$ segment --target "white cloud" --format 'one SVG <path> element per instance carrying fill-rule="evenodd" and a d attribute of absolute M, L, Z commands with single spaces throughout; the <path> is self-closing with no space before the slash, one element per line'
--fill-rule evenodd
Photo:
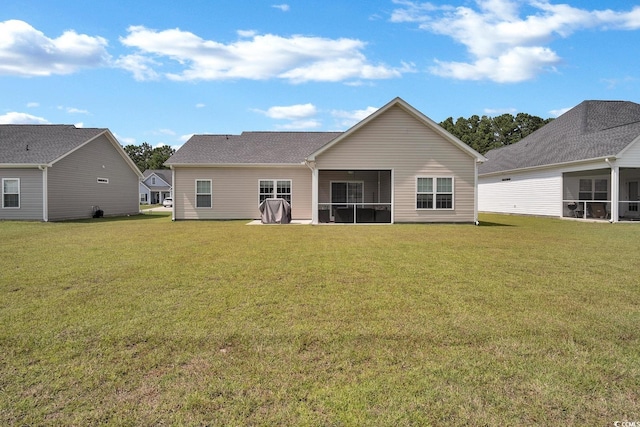
<path fill-rule="evenodd" d="M 27 102 L 27 107 L 30 108 L 35 108 L 40 106 L 41 105 L 37 102 L 29 102 L 28 104 Z"/>
<path fill-rule="evenodd" d="M 362 79 L 368 80 L 398 78 L 405 72 L 413 71 L 412 66 L 407 64 L 397 67 L 371 63 L 363 53 L 367 43 L 359 40 L 346 38 L 334 39 L 297 35 L 286 37 L 270 34 L 258 34 L 252 31 L 239 32 L 240 40 L 227 44 L 203 39 L 190 32 L 177 29 L 158 31 L 139 26 L 133 26 L 128 28 L 128 35 L 119 39 L 123 45 L 137 49 L 135 54 L 122 57 L 117 62 L 121 67 L 133 72 L 136 79 L 141 80 L 158 78 L 161 74 L 154 69 L 164 66 L 180 67 L 179 72 L 166 72 L 162 74 L 166 78 L 178 81 L 238 79 L 258 80 L 281 79 L 296 83 L 315 81 L 335 82 Z"/>
<path fill-rule="evenodd" d="M 160 76 L 152 67 L 160 64 L 149 57 L 138 54 L 133 54 L 120 57 L 115 63 L 116 66 L 132 73 L 136 81 L 158 80 Z"/>
<path fill-rule="evenodd" d="M 274 119 L 297 120 L 311 117 L 317 114 L 317 109 L 312 103 L 308 103 L 306 104 L 300 104 L 288 106 L 274 106 L 265 111 L 256 109 L 255 111 L 261 113 L 270 118 Z"/>
<path fill-rule="evenodd" d="M 289 123 L 275 125 L 279 129 L 292 130 L 315 129 L 321 127 L 321 122 L 313 117 L 318 114 L 317 108 L 310 103 L 285 106 L 275 106 L 271 107 L 266 110 L 254 109 L 254 111 L 276 120 L 288 120 Z"/>
<path fill-rule="evenodd" d="M 58 108 L 59 110 L 63 110 L 70 114 L 90 114 L 89 111 L 72 107 L 67 107 L 59 106 Z"/>
<path fill-rule="evenodd" d="M 114 133 L 114 135 L 121 145 L 136 145 L 136 139 L 132 137 L 123 137 L 119 135 L 116 133 Z"/>
<path fill-rule="evenodd" d="M 202 103 L 198 103 L 194 106 L 197 108 L 202 108 L 206 107 L 206 104 Z"/>
<path fill-rule="evenodd" d="M 183 143 L 190 139 L 194 134 L 188 134 L 180 136 L 179 141 L 181 141 Z"/>
<path fill-rule="evenodd" d="M 82 68 L 88 68 L 105 66 L 109 63 L 110 57 L 106 50 L 107 42 L 104 38 L 78 34 L 74 30 L 65 31 L 61 36 L 51 39 L 22 20 L 9 20 L 0 23 L 0 75 L 35 76 L 47 76 L 55 74 L 71 74 Z"/>
<path fill-rule="evenodd" d="M 497 109 L 485 108 L 484 111 L 485 114 L 491 116 L 498 116 L 504 114 L 513 114 L 511 115 L 517 114 L 518 111 L 514 108 L 507 108 Z"/>
<path fill-rule="evenodd" d="M 0 116 L 0 124 L 49 124 L 50 122 L 46 119 L 25 113 L 15 112 L 10 112 Z"/>
<path fill-rule="evenodd" d="M 463 45 L 473 60 L 466 62 L 435 60 L 435 64 L 430 70 L 433 74 L 464 80 L 489 80 L 502 83 L 518 82 L 532 79 L 541 73 L 554 70 L 563 60 L 549 45 L 557 37 L 568 37 L 577 31 L 588 29 L 605 30 L 611 29 L 635 30 L 640 28 L 640 6 L 635 6 L 630 12 L 617 12 L 609 10 L 588 10 L 576 8 L 566 4 L 551 4 L 545 0 L 475 0 L 476 8 L 466 7 L 441 6 L 404 0 L 393 0 L 399 7 L 391 13 L 391 22 L 416 24 L 423 30 L 446 36 Z M 525 6 L 534 10 L 524 16 L 522 11 Z"/>
<path fill-rule="evenodd" d="M 284 130 L 307 130 L 316 129 L 321 126 L 321 122 L 318 120 L 311 119 L 309 120 L 295 120 L 287 124 L 281 125 L 277 125 L 276 128 Z"/>
<path fill-rule="evenodd" d="M 555 117 L 558 117 L 563 114 L 570 110 L 570 109 L 574 107 L 569 107 L 565 108 L 557 109 L 549 111 L 550 114 Z"/>
<path fill-rule="evenodd" d="M 338 120 L 338 126 L 341 128 L 349 128 L 357 123 L 361 121 L 378 110 L 378 108 L 369 106 L 365 109 L 348 111 L 344 110 L 333 110 L 331 113 L 332 116 Z"/>
<path fill-rule="evenodd" d="M 278 4 L 276 5 L 272 5 L 273 8 L 279 9 L 284 12 L 286 12 L 290 10 L 290 6 L 287 4 Z"/>

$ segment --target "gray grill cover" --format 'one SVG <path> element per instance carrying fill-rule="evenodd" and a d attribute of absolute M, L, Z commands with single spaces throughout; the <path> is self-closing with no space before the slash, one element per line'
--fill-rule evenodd
<path fill-rule="evenodd" d="M 291 220 L 291 206 L 285 199 L 279 198 L 272 198 L 270 199 L 265 199 L 259 206 L 261 214 L 261 220 L 263 224 L 288 224 Z"/>

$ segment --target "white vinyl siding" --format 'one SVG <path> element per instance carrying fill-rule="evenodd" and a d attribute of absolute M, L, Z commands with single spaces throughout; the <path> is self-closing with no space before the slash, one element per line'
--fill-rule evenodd
<path fill-rule="evenodd" d="M 422 122 L 399 106 L 394 106 L 366 125 L 318 156 L 316 160 L 316 167 L 321 170 L 373 170 L 392 171 L 394 187 L 393 192 L 393 222 L 473 222 L 475 218 L 475 158 Z M 455 199 L 453 203 L 454 209 L 416 209 L 416 180 L 417 176 L 448 177 L 455 177 L 453 192 Z"/>
<path fill-rule="evenodd" d="M 212 180 L 206 180 L 200 179 L 195 181 L 195 189 L 196 208 L 212 208 Z"/>
<path fill-rule="evenodd" d="M 20 178 L 2 178 L 2 209 L 20 209 Z"/>
<path fill-rule="evenodd" d="M 275 180 L 291 180 L 292 219 L 311 219 L 311 170 L 306 166 L 302 165 L 297 167 L 176 167 L 174 171 L 174 205 L 175 219 L 260 219 L 260 212 L 258 207 L 259 193 L 259 181 L 266 177 Z M 212 209 L 196 209 L 195 193 L 193 188 L 195 179 L 206 179 L 212 179 Z"/>
<path fill-rule="evenodd" d="M 563 182 L 561 170 L 546 169 L 544 170 L 480 177 L 478 188 L 478 204 L 480 212 L 486 212 L 527 215 L 562 216 L 562 190 Z"/>

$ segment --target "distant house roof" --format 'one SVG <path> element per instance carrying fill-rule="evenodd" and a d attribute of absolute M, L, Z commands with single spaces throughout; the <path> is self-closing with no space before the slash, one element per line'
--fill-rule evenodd
<path fill-rule="evenodd" d="M 479 175 L 499 172 L 600 158 L 615 157 L 640 136 L 640 105 L 632 102 L 624 101 L 591 101 L 585 101 L 518 142 L 514 144 L 489 151 L 484 155 L 488 160 L 479 167 Z"/>
<path fill-rule="evenodd" d="M 72 125 L 0 125 L 0 164 L 11 165 L 47 165 L 52 163 L 108 130 L 96 128 L 77 128 Z"/>
<path fill-rule="evenodd" d="M 341 132 L 244 132 L 239 135 L 194 135 L 173 155 L 164 163 L 167 165 L 196 164 L 208 165 L 213 164 L 302 164 L 307 156 L 343 133 Z"/>
<path fill-rule="evenodd" d="M 143 180 L 145 180 L 154 174 L 159 177 L 163 180 L 170 185 L 172 185 L 172 174 L 171 170 L 165 169 L 148 170 L 150 169 L 143 171 Z"/>

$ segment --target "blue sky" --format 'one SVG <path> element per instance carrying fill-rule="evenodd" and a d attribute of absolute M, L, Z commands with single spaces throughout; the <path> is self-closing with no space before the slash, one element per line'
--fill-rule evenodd
<path fill-rule="evenodd" d="M 164 144 L 177 148 L 193 133 L 235 134 L 244 130 L 343 131 L 398 95 L 438 123 L 447 118 L 524 112 L 545 118 L 553 117 L 587 99 L 640 100 L 640 2 L 580 0 L 437 0 L 430 2 L 402 0 L 335 1 L 329 0 L 224 1 L 208 0 L 158 1 L 82 0 L 4 0 L 0 12 L 0 123 L 63 123 L 86 127 L 109 127 L 122 144 Z"/>

